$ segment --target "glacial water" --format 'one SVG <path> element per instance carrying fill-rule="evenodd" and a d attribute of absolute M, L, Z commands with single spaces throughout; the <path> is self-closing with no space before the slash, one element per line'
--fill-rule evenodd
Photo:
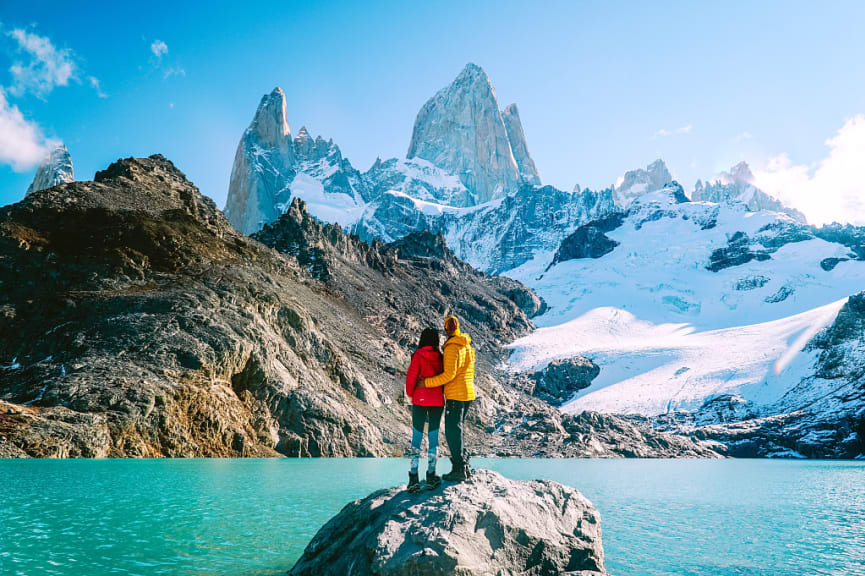
<path fill-rule="evenodd" d="M 230 575 L 244 576 L 285 574 L 319 527 L 349 501 L 381 487 L 404 482 L 407 463 L 401 460 L 349 459 L 314 460 L 274 459 L 266 460 L 133 460 L 73 461 L 0 460 L 0 575 L 94 575 L 113 574 Z M 618 576 L 705 575 L 865 575 L 865 463 L 737 460 L 577 460 L 491 459 L 474 462 L 516 479 L 550 478 L 579 488 L 600 509 L 608 570 Z"/>

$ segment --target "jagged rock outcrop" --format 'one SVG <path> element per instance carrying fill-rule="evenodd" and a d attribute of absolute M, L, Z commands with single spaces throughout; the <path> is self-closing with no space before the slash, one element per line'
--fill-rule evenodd
<path fill-rule="evenodd" d="M 708 265 L 706 267 L 709 271 L 717 272 L 723 269 L 744 264 L 753 260 L 764 261 L 771 258 L 770 254 L 764 250 L 753 250 L 751 246 L 751 242 L 747 234 L 740 231 L 738 231 L 728 238 L 728 246 L 714 250 L 710 256 Z"/>
<path fill-rule="evenodd" d="M 364 239 L 380 238 L 389 241 L 402 237 L 412 231 L 425 229 L 441 232 L 458 257 L 485 272 L 496 274 L 518 267 L 541 252 L 555 250 L 566 236 L 581 224 L 606 215 L 614 210 L 612 190 L 593 191 L 587 189 L 577 194 L 562 191 L 550 186 L 540 187 L 525 186 L 517 192 L 482 206 L 467 210 L 449 209 L 432 210 L 403 195 L 386 193 L 370 204 L 351 230 Z"/>
<path fill-rule="evenodd" d="M 72 182 L 74 181 L 74 172 L 71 157 L 65 145 L 61 144 L 51 150 L 47 158 L 41 163 L 37 169 L 34 179 L 28 188 L 26 195 L 61 184 Z"/>
<path fill-rule="evenodd" d="M 449 253 L 442 239 L 428 233 L 410 236 L 394 247 L 345 235 L 338 226 L 322 226 L 297 199 L 283 216 L 256 236 L 274 248 L 238 233 L 219 210 L 166 159 L 160 156 L 120 160 L 97 174 L 94 182 L 76 182 L 28 196 L 22 202 L 0 208 L 0 446 L 4 455 L 55 456 L 384 456 L 401 454 L 410 434 L 402 380 L 415 340 L 423 327 L 439 325 L 445 312 L 459 313 L 478 350 L 478 401 L 468 424 L 468 444 L 474 454 L 583 454 L 600 444 L 571 441 L 569 436 L 535 438 L 518 410 L 530 409 L 561 429 L 562 416 L 552 407 L 511 387 L 496 369 L 505 355 L 503 345 L 528 332 L 539 301 L 520 283 L 479 273 Z M 628 436 L 650 455 L 662 453 L 646 444 L 643 429 Z M 603 456 L 616 456 L 615 446 L 604 444 Z M 494 432 L 500 422 L 513 434 Z M 681 438 L 683 451 L 696 445 Z"/>
<path fill-rule="evenodd" d="M 551 362 L 543 369 L 534 373 L 533 378 L 536 384 L 532 394 L 554 405 L 558 406 L 569 400 L 574 393 L 591 385 L 592 380 L 597 377 L 600 372 L 600 368 L 590 360 L 580 356 L 570 358 L 558 359 Z"/>
<path fill-rule="evenodd" d="M 441 90 L 423 105 L 417 116 L 406 158 L 421 158 L 457 176 L 474 195 L 472 204 L 480 204 L 518 189 L 521 184 L 520 171 L 496 95 L 488 76 L 479 66 L 469 63 L 452 83 Z M 524 163 L 529 157 L 524 140 L 515 142 L 517 149 L 525 150 Z M 511 123 L 516 136 L 516 124 L 519 120 L 518 115 L 511 113 Z"/>
<path fill-rule="evenodd" d="M 797 210 L 786 206 L 780 201 L 757 188 L 754 184 L 754 176 L 747 163 L 743 161 L 731 168 L 730 172 L 721 172 L 715 181 L 704 183 L 698 179 L 692 197 L 692 201 L 725 202 L 736 202 L 744 204 L 750 211 L 768 210 L 785 213 L 801 224 L 806 224 L 806 217 Z"/>
<path fill-rule="evenodd" d="M 232 225 L 245 234 L 251 234 L 275 219 L 285 211 L 295 196 L 314 200 L 309 209 L 325 221 L 336 221 L 349 217 L 351 209 L 361 205 L 367 193 L 365 183 L 358 171 L 354 169 L 332 140 L 326 141 L 320 137 L 313 139 L 304 125 L 293 139 L 287 118 L 284 92 L 279 87 L 262 97 L 254 118 L 239 142 L 232 170 L 225 209 L 225 213 Z"/>
<path fill-rule="evenodd" d="M 548 480 L 516 482 L 489 470 L 477 470 L 471 482 L 447 485 L 435 491 L 409 495 L 402 487 L 384 489 L 349 504 L 319 530 L 289 574 L 293 576 L 363 575 L 463 575 L 538 576 L 568 574 L 576 576 L 599 576 L 606 574 L 599 513 L 590 502 L 576 490 Z"/>
<path fill-rule="evenodd" d="M 615 212 L 592 221 L 579 227 L 570 235 L 563 240 L 556 253 L 549 267 L 568 260 L 586 258 L 599 258 L 610 252 L 617 246 L 618 242 L 609 238 L 606 234 L 621 226 L 627 214 L 620 212 Z"/>
<path fill-rule="evenodd" d="M 663 160 L 657 159 L 644 169 L 637 169 L 626 172 L 621 182 L 615 188 L 615 198 L 620 207 L 627 208 L 634 199 L 646 193 L 653 192 L 665 188 L 673 179 Z"/>

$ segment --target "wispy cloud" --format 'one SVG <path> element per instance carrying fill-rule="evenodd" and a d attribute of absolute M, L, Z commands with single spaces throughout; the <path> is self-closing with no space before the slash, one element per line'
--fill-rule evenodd
<path fill-rule="evenodd" d="M 93 76 L 88 76 L 88 81 L 95 90 L 99 98 L 106 98 L 109 96 L 102 91 L 100 81 Z"/>
<path fill-rule="evenodd" d="M 688 124 L 683 126 L 676 128 L 672 130 L 662 129 L 657 130 L 653 136 L 653 138 L 673 136 L 674 135 L 686 135 L 690 134 L 692 130 L 692 124 Z"/>
<path fill-rule="evenodd" d="M 861 114 L 847 120 L 834 136 L 824 141 L 829 149 L 827 156 L 811 165 L 795 164 L 786 153 L 772 157 L 763 169 L 755 171 L 755 185 L 789 205 L 802 211 L 810 221 L 816 224 L 822 224 L 834 221 L 865 224 L 865 181 L 863 177 L 862 160 L 865 156 L 865 115 Z"/>
<path fill-rule="evenodd" d="M 21 172 L 31 169 L 47 156 L 51 148 L 55 147 L 59 142 L 45 138 L 36 124 L 27 120 L 16 106 L 10 104 L 7 99 L 4 90 L 0 87 L 0 163 L 11 165 L 14 170 Z"/>
<path fill-rule="evenodd" d="M 14 84 L 9 89 L 9 93 L 16 96 L 29 92 L 43 98 L 57 86 L 67 86 L 71 80 L 75 79 L 78 71 L 71 49 L 57 49 L 49 38 L 21 29 L 13 29 L 5 34 L 17 43 L 17 53 L 10 70 Z"/>
<path fill-rule="evenodd" d="M 157 39 L 150 42 L 150 51 L 153 55 L 150 59 L 151 64 L 155 70 L 161 71 L 164 80 L 166 80 L 172 77 L 186 77 L 185 69 L 176 62 L 170 63 L 166 57 L 169 53 L 169 49 L 166 43 L 161 40 Z"/>
<path fill-rule="evenodd" d="M 735 143 L 740 143 L 745 141 L 750 140 L 754 137 L 753 136 L 749 131 L 743 131 L 734 138 Z"/>
<path fill-rule="evenodd" d="M 79 83 L 82 71 L 73 51 L 67 48 L 62 49 L 55 46 L 49 38 L 23 28 L 17 28 L 5 33 L 7 37 L 12 39 L 16 46 L 13 62 L 9 69 L 12 77 L 12 84 L 8 88 L 8 93 L 13 96 L 22 96 L 29 93 L 43 100 L 54 88 L 67 86 L 73 81 Z M 96 90 L 98 96 L 102 98 L 108 97 L 102 90 L 98 79 L 89 74 L 86 78 L 87 83 Z"/>
<path fill-rule="evenodd" d="M 165 42 L 157 39 L 152 42 L 149 48 L 156 58 L 161 60 L 162 56 L 168 53 L 168 48 Z"/>
<path fill-rule="evenodd" d="M 184 77 L 186 76 L 186 72 L 182 67 L 176 66 L 168 67 L 163 71 L 163 78 L 167 79 L 173 76 Z"/>

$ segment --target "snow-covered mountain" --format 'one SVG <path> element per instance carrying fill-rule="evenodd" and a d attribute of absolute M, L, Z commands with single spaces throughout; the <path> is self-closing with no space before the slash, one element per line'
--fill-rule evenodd
<path fill-rule="evenodd" d="M 587 357 L 600 367 L 600 375 L 562 408 L 570 412 L 589 410 L 669 418 L 674 413 L 680 426 L 715 425 L 760 417 L 771 418 L 809 408 L 816 392 L 809 384 L 821 370 L 816 335 L 834 323 L 847 298 L 865 287 L 865 264 L 855 255 L 859 246 L 825 230 L 808 227 L 787 214 L 765 210 L 752 211 L 742 202 L 689 202 L 678 185 L 635 197 L 628 208 L 581 226 L 565 240 L 557 251 L 541 254 L 506 274 L 533 287 L 549 306 L 545 313 L 534 320 L 539 330 L 514 343 L 509 365 L 517 372 L 535 372 L 553 361 L 579 356 Z M 865 401 L 847 405 L 847 409 L 865 411 Z M 859 365 L 865 367 L 865 355 L 857 355 Z"/>
<path fill-rule="evenodd" d="M 588 189 L 577 193 L 565 192 L 550 186 L 540 187 L 525 185 L 518 191 L 480 205 L 460 208 L 419 200 L 402 192 L 388 191 L 369 203 L 357 222 L 351 227 L 351 231 L 368 240 L 375 238 L 391 242 L 413 231 L 426 229 L 443 233 L 450 247 L 459 258 L 488 273 L 500 273 L 520 265 L 533 258 L 536 254 L 555 249 L 564 237 L 582 223 L 600 217 L 614 209 L 612 190 L 608 189 L 597 192 Z"/>
<path fill-rule="evenodd" d="M 247 235 L 258 230 L 265 224 L 275 220 L 289 207 L 291 198 L 300 197 L 306 201 L 310 212 L 319 219 L 346 225 L 355 219 L 367 198 L 366 184 L 361 175 L 342 155 L 337 145 L 320 137 L 312 138 L 304 125 L 293 139 L 287 118 L 284 92 L 278 87 L 269 94 L 264 96 L 249 127 L 244 133 L 238 146 L 232 171 L 225 212 L 233 226 Z"/>
<path fill-rule="evenodd" d="M 28 195 L 35 192 L 52 187 L 57 185 L 74 181 L 74 174 L 72 161 L 69 152 L 64 144 L 58 144 L 49 154 L 38 167 L 34 179 L 28 188 L 26 194 Z"/>
<path fill-rule="evenodd" d="M 784 205 L 783 203 L 754 186 L 754 176 L 748 164 L 743 161 L 731 168 L 730 172 L 721 172 L 715 182 L 707 182 L 697 181 L 692 197 L 693 201 L 726 202 L 736 202 L 745 204 L 751 211 L 768 210 L 786 213 L 798 221 L 806 223 L 805 216 L 799 211 Z"/>
<path fill-rule="evenodd" d="M 443 232 L 456 255 L 485 271 L 498 272 L 518 266 L 538 252 L 552 249 L 580 224 L 613 210 L 612 190 L 564 192 L 549 186 L 543 187 L 528 149 L 517 105 L 512 104 L 500 111 L 491 81 L 481 68 L 470 63 L 449 86 L 438 92 L 418 113 L 407 158 L 378 159 L 363 175 L 353 167 L 332 141 L 313 140 L 303 127 L 293 139 L 287 118 L 285 94 L 278 88 L 263 97 L 252 121 L 240 140 L 234 162 L 225 213 L 234 226 L 245 233 L 253 233 L 282 214 L 294 196 L 304 199 L 309 212 L 321 221 L 337 223 L 365 239 L 396 240 L 411 232 L 426 229 Z"/>

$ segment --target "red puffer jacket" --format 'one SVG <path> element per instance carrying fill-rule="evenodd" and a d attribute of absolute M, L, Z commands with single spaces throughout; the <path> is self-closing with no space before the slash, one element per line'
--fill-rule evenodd
<path fill-rule="evenodd" d="M 442 355 L 430 345 L 419 349 L 414 352 L 406 377 L 406 394 L 412 398 L 412 404 L 422 406 L 444 406 L 444 395 L 441 387 L 431 388 L 422 388 L 415 390 L 415 384 L 418 376 L 428 378 L 443 372 Z"/>

